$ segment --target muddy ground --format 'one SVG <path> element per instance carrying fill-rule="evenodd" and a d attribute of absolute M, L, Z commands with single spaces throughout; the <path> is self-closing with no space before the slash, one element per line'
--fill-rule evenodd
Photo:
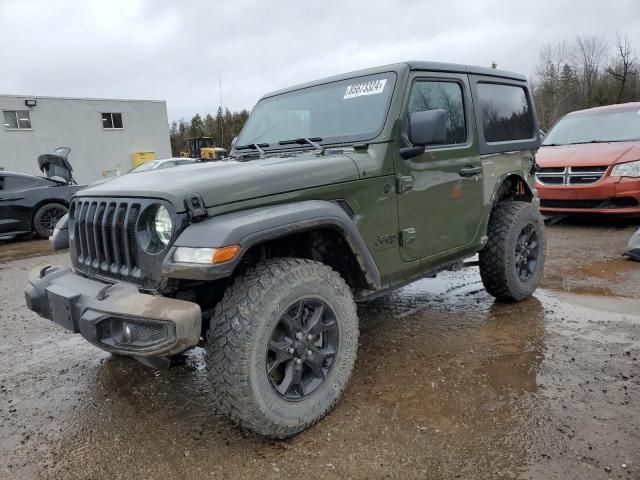
<path fill-rule="evenodd" d="M 640 478 L 640 264 L 621 259 L 620 252 L 637 226 L 623 223 L 574 223 L 548 225 L 549 254 L 543 287 L 530 300 L 514 305 L 497 304 L 483 291 L 477 270 L 447 273 L 436 279 L 425 279 L 359 308 L 361 335 L 359 358 L 349 387 L 338 407 L 314 428 L 287 441 L 272 441 L 242 432 L 212 411 L 201 350 L 192 351 L 185 365 L 165 372 L 156 372 L 130 359 L 115 358 L 29 312 L 24 305 L 23 290 L 28 269 L 41 262 L 66 263 L 66 254 L 50 255 L 46 241 L 0 242 L 0 478 L 303 478 L 463 478 L 474 479 L 497 478 L 559 479 Z"/>

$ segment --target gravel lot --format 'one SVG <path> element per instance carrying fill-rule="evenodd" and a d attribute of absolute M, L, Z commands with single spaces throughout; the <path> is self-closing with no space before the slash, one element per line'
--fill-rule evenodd
<path fill-rule="evenodd" d="M 497 304 L 484 292 L 476 269 L 448 273 L 418 282 L 359 308 L 361 327 L 360 353 L 351 383 L 338 407 L 314 428 L 287 441 L 271 441 L 241 431 L 218 416 L 212 408 L 201 349 L 190 352 L 186 365 L 162 372 L 153 371 L 133 360 L 113 357 L 25 309 L 23 294 L 27 271 L 38 263 L 67 263 L 66 254 L 50 254 L 47 241 L 0 241 L 0 479 L 48 478 L 324 478 L 502 478 L 561 479 L 640 478 L 640 265 L 619 256 L 637 225 L 614 222 L 576 222 L 548 225 L 549 253 L 543 286 L 532 299 L 513 305 Z"/>

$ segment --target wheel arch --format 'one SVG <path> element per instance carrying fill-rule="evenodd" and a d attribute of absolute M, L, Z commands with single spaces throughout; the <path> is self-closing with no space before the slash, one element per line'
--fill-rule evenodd
<path fill-rule="evenodd" d="M 506 201 L 521 201 L 532 202 L 536 196 L 534 191 L 524 177 L 520 173 L 514 172 L 509 172 L 500 177 L 496 184 L 491 200 L 492 205 Z"/>
<path fill-rule="evenodd" d="M 205 280 L 213 280 L 233 276 L 262 260 L 282 256 L 294 256 L 321 261 L 338 271 L 352 288 L 379 289 L 381 284 L 379 271 L 371 254 L 354 221 L 338 204 L 330 201 L 313 200 L 259 208 L 222 215 L 191 225 L 181 233 L 163 263 L 163 271 L 169 278 L 185 278 Z M 214 266 L 206 265 L 201 266 L 183 265 L 173 262 L 173 253 L 177 247 L 221 247 L 235 244 L 241 245 L 240 254 L 233 261 Z"/>
<path fill-rule="evenodd" d="M 482 220 L 483 244 L 486 240 L 488 233 L 490 219 L 496 206 L 501 203 L 508 201 L 525 201 L 531 203 L 537 199 L 537 193 L 531 187 L 523 176 L 521 172 L 510 171 L 500 176 L 494 184 L 494 188 L 489 201 L 489 205 Z"/>

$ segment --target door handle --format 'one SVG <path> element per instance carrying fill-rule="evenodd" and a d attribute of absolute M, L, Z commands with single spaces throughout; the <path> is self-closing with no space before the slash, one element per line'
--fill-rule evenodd
<path fill-rule="evenodd" d="M 466 166 L 459 171 L 459 175 L 462 177 L 473 177 L 473 176 L 481 174 L 483 170 L 481 166 L 475 167 L 470 166 Z"/>

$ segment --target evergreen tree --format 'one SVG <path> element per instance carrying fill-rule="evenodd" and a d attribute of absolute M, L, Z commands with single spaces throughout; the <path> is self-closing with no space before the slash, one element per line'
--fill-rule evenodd
<path fill-rule="evenodd" d="M 191 138 L 193 138 L 205 136 L 205 128 L 204 123 L 199 113 L 193 116 L 193 117 L 190 123 L 189 130 L 189 134 Z"/>

